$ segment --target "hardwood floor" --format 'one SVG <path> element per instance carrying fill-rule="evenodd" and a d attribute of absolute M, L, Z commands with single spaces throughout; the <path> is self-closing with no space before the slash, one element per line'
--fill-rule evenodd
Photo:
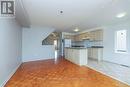
<path fill-rule="evenodd" d="M 130 87 L 118 81 L 104 75 L 89 68 L 85 67 L 82 66 L 82 67 L 76 65 L 64 59 L 60 59 L 56 62 L 53 61 L 55 60 L 50 60 L 40 61 L 24 63 L 21 65 L 17 71 L 13 76 L 8 82 L 5 86 L 6 87 Z"/>

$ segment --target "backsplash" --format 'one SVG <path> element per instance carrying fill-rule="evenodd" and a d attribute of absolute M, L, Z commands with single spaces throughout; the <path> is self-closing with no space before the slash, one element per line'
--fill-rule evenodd
<path fill-rule="evenodd" d="M 72 42 L 72 45 L 79 46 L 89 47 L 94 46 L 103 46 L 103 41 L 93 41 L 86 40 L 82 41 Z"/>
<path fill-rule="evenodd" d="M 103 46 L 103 41 L 94 41 L 90 42 L 90 45 L 93 46 Z"/>
<path fill-rule="evenodd" d="M 72 45 L 80 46 L 84 46 L 84 41 L 75 41 L 77 42 L 72 42 Z"/>

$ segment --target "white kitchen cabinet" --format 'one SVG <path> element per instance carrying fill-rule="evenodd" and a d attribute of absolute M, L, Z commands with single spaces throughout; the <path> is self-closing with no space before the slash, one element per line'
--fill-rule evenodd
<path fill-rule="evenodd" d="M 80 49 L 74 48 L 66 48 L 65 51 L 65 58 L 70 61 L 76 64 L 81 65 L 86 65 L 87 63 L 88 58 L 87 49 L 82 49 L 78 48 Z"/>
<path fill-rule="evenodd" d="M 90 32 L 90 40 L 94 41 L 98 41 L 103 40 L 103 30 L 101 29 L 93 31 Z"/>
<path fill-rule="evenodd" d="M 93 59 L 100 61 L 102 60 L 103 56 L 103 48 L 88 48 L 88 58 Z"/>
<path fill-rule="evenodd" d="M 92 48 L 88 48 L 88 58 L 92 58 Z"/>
<path fill-rule="evenodd" d="M 97 30 L 95 33 L 95 40 L 103 40 L 103 30 Z"/>
<path fill-rule="evenodd" d="M 71 38 L 73 41 L 83 41 L 85 39 L 90 39 L 92 41 L 99 41 L 103 40 L 103 30 L 102 29 L 98 29 L 98 30 L 91 31 L 89 32 L 81 33 L 76 35 L 72 35 Z"/>

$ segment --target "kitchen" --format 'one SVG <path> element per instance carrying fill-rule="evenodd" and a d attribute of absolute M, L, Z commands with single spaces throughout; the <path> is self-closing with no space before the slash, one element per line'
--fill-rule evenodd
<path fill-rule="evenodd" d="M 103 29 L 95 29 L 97 30 L 87 31 L 81 32 L 77 34 L 65 33 L 63 33 L 64 45 L 64 51 L 63 53 L 66 59 L 70 61 L 79 65 L 86 65 L 89 59 L 92 60 L 94 60 L 98 62 L 98 61 L 102 61 L 103 53 L 103 47 L 104 49 L 103 42 Z M 68 40 L 68 43 L 65 42 Z"/>
<path fill-rule="evenodd" d="M 115 31 L 113 27 L 109 26 L 102 28 L 98 28 L 85 31 L 76 33 L 77 34 L 67 33 L 63 33 L 63 39 L 68 40 L 70 40 L 70 45 L 66 46 L 64 46 L 64 52 L 65 59 L 66 59 L 71 62 L 78 65 L 83 66 L 81 65 L 88 67 L 113 78 L 120 81 L 125 83 L 130 84 L 129 74 L 130 70 L 130 68 L 126 60 L 128 60 L 127 57 L 130 54 L 124 53 L 117 53 L 115 48 L 116 46 L 115 41 L 116 43 L 116 39 L 115 37 L 118 31 L 121 31 L 121 27 L 123 30 L 125 26 L 126 29 L 128 33 L 129 32 L 127 24 L 123 26 L 116 26 L 117 29 Z M 129 39 L 128 37 L 125 38 Z M 129 43 L 128 41 L 127 43 Z M 128 34 L 129 36 L 129 33 Z"/>

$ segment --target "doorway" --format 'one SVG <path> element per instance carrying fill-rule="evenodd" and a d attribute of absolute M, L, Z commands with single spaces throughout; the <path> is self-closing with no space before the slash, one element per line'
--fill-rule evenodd
<path fill-rule="evenodd" d="M 55 61 L 57 61 L 58 57 L 58 40 L 56 39 L 55 38 L 54 43 L 55 55 Z"/>

